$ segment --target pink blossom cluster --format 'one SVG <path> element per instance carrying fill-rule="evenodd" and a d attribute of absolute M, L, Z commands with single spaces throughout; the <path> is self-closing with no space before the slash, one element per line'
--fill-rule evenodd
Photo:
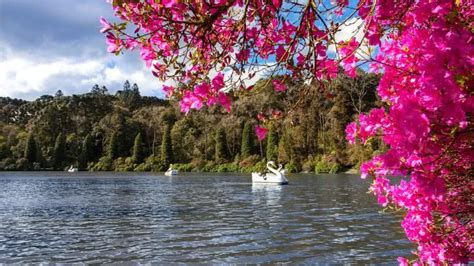
<path fill-rule="evenodd" d="M 140 49 L 140 55 L 155 76 L 164 81 L 173 80 L 178 89 L 171 95 L 182 100 L 183 111 L 200 108 L 206 102 L 226 104 L 231 100 L 221 95 L 215 97 L 196 94 L 195 88 L 204 86 L 215 72 L 230 71 L 239 77 L 234 79 L 228 78 L 226 87 L 237 88 L 245 88 L 245 79 L 249 79 L 265 67 L 251 67 L 262 61 L 274 62 L 267 68 L 276 73 L 283 73 L 290 78 L 300 78 L 303 72 L 305 76 L 315 76 L 321 79 L 335 78 L 338 71 L 338 61 L 328 52 L 330 44 L 335 42 L 331 32 L 339 29 L 330 29 L 327 25 L 323 26 L 318 20 L 320 15 L 331 16 L 330 11 L 324 11 L 312 5 L 278 0 L 210 0 L 206 1 L 196 0 L 187 1 L 169 0 L 164 1 L 146 0 L 122 0 L 112 1 L 115 14 L 124 22 L 111 24 L 102 17 L 100 21 L 103 26 L 101 32 L 105 33 L 109 52 L 118 54 L 125 49 Z M 343 61 L 353 76 L 357 63 L 354 54 L 358 42 L 340 43 L 347 56 Z M 279 92 L 284 92 L 286 88 L 282 80 L 275 80 L 272 85 Z M 336 5 L 343 7 L 346 1 L 339 1 Z M 299 18 L 300 24 L 290 17 Z"/>
<path fill-rule="evenodd" d="M 383 75 L 377 90 L 384 106 L 362 115 L 346 129 L 348 141 L 353 143 L 358 139 L 365 144 L 372 138 L 381 138 L 388 147 L 388 151 L 361 165 L 362 178 L 374 178 L 371 189 L 382 206 L 406 211 L 402 225 L 409 239 L 418 245 L 415 261 L 399 258 L 399 264 L 421 264 L 464 263 L 474 259 L 473 226 L 474 153 L 473 142 L 474 91 L 473 87 L 474 39 L 472 32 L 474 25 L 473 3 L 468 0 L 393 0 L 325 1 L 321 4 L 315 1 L 249 0 L 114 0 L 113 5 L 115 13 L 123 22 L 113 24 L 101 19 L 109 53 L 119 53 L 125 49 L 138 49 L 142 58 L 157 78 L 172 82 L 177 85 L 162 87 L 167 96 L 180 99 L 181 110 L 186 113 L 193 109 L 199 109 L 206 105 L 220 104 L 231 111 L 231 99 L 223 92 L 224 88 L 237 89 L 246 88 L 244 81 L 253 77 L 257 71 L 270 71 L 272 75 L 285 76 L 272 81 L 273 88 L 279 93 L 286 92 L 285 80 L 314 78 L 322 83 L 337 76 L 340 64 L 347 76 L 356 77 L 358 66 L 368 63 L 370 71 L 378 71 Z M 344 23 L 352 18 L 363 19 L 364 40 L 353 38 L 346 41 L 337 41 L 335 37 Z M 367 44 L 377 48 L 378 53 L 365 60 L 357 56 L 360 46 Z M 258 138 L 263 139 L 268 131 L 264 126 L 256 126 Z M 265 123 L 280 115 L 266 115 L 262 113 L 258 119 Z M 224 72 L 234 75 L 224 79 Z"/>
<path fill-rule="evenodd" d="M 224 107 L 229 113 L 231 110 L 231 102 L 230 97 L 220 90 L 224 88 L 224 76 L 221 72 L 213 78 L 211 83 L 203 82 L 195 86 L 193 90 L 186 90 L 180 102 L 181 111 L 187 114 L 191 109 L 201 109 L 205 102 L 209 107 L 218 103 Z"/>
<path fill-rule="evenodd" d="M 378 67 L 383 69 L 383 75 L 377 91 L 384 103 L 384 108 L 374 109 L 368 115 L 363 114 L 346 128 L 347 138 L 353 144 L 357 137 L 363 143 L 372 137 L 381 137 L 390 148 L 387 152 L 361 165 L 362 176 L 375 178 L 370 190 L 378 197 L 379 204 L 406 211 L 402 224 L 408 238 L 418 245 L 417 260 L 398 259 L 401 265 L 412 263 L 438 265 L 445 263 L 467 263 L 474 259 L 474 223 L 472 219 L 474 214 L 473 196 L 474 186 L 474 133 L 473 118 L 474 114 L 473 81 L 474 58 L 473 10 L 467 1 L 439 1 L 419 1 L 409 5 L 404 1 L 385 1 L 376 7 L 374 14 L 367 14 L 365 18 L 374 29 L 366 34 L 376 34 L 383 28 L 391 30 L 386 41 L 382 41 L 376 60 Z M 393 21 L 394 17 L 400 18 L 396 25 Z"/>

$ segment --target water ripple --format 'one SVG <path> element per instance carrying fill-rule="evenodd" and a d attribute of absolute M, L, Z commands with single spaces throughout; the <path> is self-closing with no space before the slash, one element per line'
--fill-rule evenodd
<path fill-rule="evenodd" d="M 331 263 L 394 263 L 397 256 L 409 254 L 410 245 L 405 239 L 399 224 L 400 217 L 379 213 L 372 197 L 366 194 L 368 184 L 355 176 L 345 175 L 323 176 L 291 176 L 289 186 L 256 186 L 249 183 L 249 177 L 236 175 L 227 176 L 191 175 L 170 178 L 156 175 L 142 174 L 112 174 L 82 173 L 68 176 L 62 173 L 0 173 L 0 263 L 165 263 L 296 263 L 300 264 Z"/>

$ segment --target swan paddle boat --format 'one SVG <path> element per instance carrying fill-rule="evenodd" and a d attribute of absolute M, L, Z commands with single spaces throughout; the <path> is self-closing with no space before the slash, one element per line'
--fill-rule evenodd
<path fill-rule="evenodd" d="M 173 168 L 172 163 L 169 168 L 165 173 L 165 176 L 174 176 L 178 175 L 179 171 L 172 168 L 172 166 Z"/>
<path fill-rule="evenodd" d="M 271 161 L 270 160 L 267 164 L 267 168 L 269 171 L 269 173 L 252 173 L 252 182 L 255 183 L 265 183 L 278 184 L 283 185 L 288 184 L 288 181 L 285 175 L 282 170 L 283 167 L 280 165 L 278 169 L 273 168 L 276 167 L 275 162 Z"/>
<path fill-rule="evenodd" d="M 78 168 L 76 168 L 71 165 L 69 169 L 67 170 L 69 173 L 73 173 L 78 172 Z"/>

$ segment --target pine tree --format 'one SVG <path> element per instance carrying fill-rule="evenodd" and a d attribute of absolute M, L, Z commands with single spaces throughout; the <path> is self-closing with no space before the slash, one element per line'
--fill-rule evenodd
<path fill-rule="evenodd" d="M 57 170 L 61 169 L 65 160 L 65 155 L 66 157 L 65 150 L 66 146 L 65 139 L 62 133 L 60 133 L 57 137 L 55 143 L 54 149 L 53 152 L 53 167 Z"/>
<path fill-rule="evenodd" d="M 98 84 L 96 84 L 92 87 L 91 92 L 93 94 L 100 94 L 100 88 Z"/>
<path fill-rule="evenodd" d="M 108 93 L 108 90 L 106 86 L 102 86 L 100 89 L 100 93 L 104 95 Z"/>
<path fill-rule="evenodd" d="M 266 155 L 267 161 L 276 160 L 278 155 L 278 137 L 274 127 L 271 127 L 269 130 L 268 134 L 267 132 L 267 140 Z"/>
<path fill-rule="evenodd" d="M 25 149 L 24 156 L 30 164 L 33 164 L 35 162 L 37 162 L 37 157 L 38 149 L 36 141 L 32 133 L 30 133 L 29 137 L 28 135 L 27 143 Z"/>
<path fill-rule="evenodd" d="M 108 156 L 112 159 L 114 159 L 118 157 L 118 137 L 116 132 L 114 132 L 110 138 L 109 142 L 108 151 Z"/>
<path fill-rule="evenodd" d="M 82 144 L 81 163 L 81 168 L 86 168 L 89 162 L 93 161 L 94 159 L 94 148 L 95 150 L 93 139 L 91 135 L 89 134 L 87 134 Z"/>
<path fill-rule="evenodd" d="M 247 122 L 244 127 L 242 134 L 241 152 L 242 158 L 248 157 L 254 153 L 255 146 L 254 141 L 254 137 L 253 126 L 251 122 Z"/>
<path fill-rule="evenodd" d="M 336 83 L 337 88 L 335 97 L 334 98 L 334 103 L 328 114 L 329 119 L 330 123 L 329 138 L 331 150 L 335 153 L 337 163 L 343 164 L 347 161 L 347 157 L 346 153 L 347 149 L 346 145 L 345 132 L 346 125 L 352 120 L 352 114 L 353 112 L 350 107 L 350 99 L 349 94 L 345 91 L 343 86 L 338 83 Z"/>
<path fill-rule="evenodd" d="M 228 158 L 228 154 L 226 146 L 227 145 L 226 134 L 224 129 L 220 127 L 216 133 L 215 140 L 215 161 L 220 161 L 225 160 Z"/>
<path fill-rule="evenodd" d="M 132 91 L 133 93 L 136 97 L 140 97 L 140 93 L 138 85 L 135 83 L 134 83 L 132 87 Z"/>
<path fill-rule="evenodd" d="M 131 83 L 127 80 L 126 80 L 123 86 L 123 91 L 129 91 L 131 87 L 130 84 Z"/>
<path fill-rule="evenodd" d="M 172 147 L 171 132 L 171 128 L 169 124 L 167 124 L 164 131 L 161 146 L 161 161 L 163 165 L 163 166 L 168 167 L 169 164 L 173 163 L 173 152 Z"/>
<path fill-rule="evenodd" d="M 145 156 L 144 155 L 144 151 L 142 137 L 141 133 L 138 133 L 135 138 L 134 144 L 132 152 L 132 158 L 134 163 L 138 164 L 142 163 Z"/>
<path fill-rule="evenodd" d="M 59 98 L 64 96 L 64 92 L 63 94 L 62 90 L 58 90 L 55 94 L 55 98 Z"/>

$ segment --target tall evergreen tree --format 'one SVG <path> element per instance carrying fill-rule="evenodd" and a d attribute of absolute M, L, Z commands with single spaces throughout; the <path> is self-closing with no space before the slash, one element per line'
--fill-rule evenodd
<path fill-rule="evenodd" d="M 267 140 L 266 153 L 266 157 L 268 161 L 273 160 L 273 161 L 277 159 L 278 155 L 278 137 L 274 127 L 270 127 L 269 131 L 267 134 Z"/>
<path fill-rule="evenodd" d="M 94 154 L 95 150 L 93 139 L 91 135 L 89 134 L 87 134 L 82 144 L 81 159 L 81 168 L 86 168 L 88 164 L 88 163 L 93 161 L 95 156 Z"/>
<path fill-rule="evenodd" d="M 132 87 L 132 91 L 133 93 L 136 97 L 140 97 L 141 96 L 140 93 L 138 85 L 135 83 L 134 83 Z"/>
<path fill-rule="evenodd" d="M 37 162 L 37 158 L 38 150 L 37 144 L 34 136 L 33 133 L 30 133 L 29 137 L 28 135 L 27 143 L 25 149 L 24 156 L 30 164 Z"/>
<path fill-rule="evenodd" d="M 100 88 L 98 84 L 96 84 L 92 87 L 91 92 L 93 94 L 100 94 Z"/>
<path fill-rule="evenodd" d="M 64 92 L 63 94 L 62 90 L 59 90 L 55 93 L 55 97 L 58 98 L 63 97 L 64 96 Z"/>
<path fill-rule="evenodd" d="M 246 122 L 242 134 L 241 152 L 241 156 L 244 158 L 249 156 L 253 154 L 254 152 L 255 147 L 254 138 L 255 135 L 253 130 L 253 126 L 251 122 Z"/>
<path fill-rule="evenodd" d="M 108 93 L 108 90 L 106 86 L 101 86 L 100 90 L 101 94 L 105 94 L 104 95 Z"/>
<path fill-rule="evenodd" d="M 57 170 L 62 169 L 64 165 L 66 153 L 66 141 L 64 135 L 61 133 L 56 137 L 55 144 L 53 151 L 53 167 Z"/>
<path fill-rule="evenodd" d="M 336 90 L 336 94 L 334 98 L 334 103 L 328 114 L 330 125 L 329 136 L 330 146 L 332 151 L 335 152 L 336 157 L 336 161 L 341 164 L 346 160 L 346 154 L 347 146 L 346 148 L 345 130 L 346 126 L 352 119 L 352 115 L 354 112 L 351 107 L 349 93 L 347 92 L 348 88 L 343 86 L 342 81 L 337 80 L 340 82 L 335 82 Z"/>
<path fill-rule="evenodd" d="M 163 135 L 161 146 L 161 161 L 163 165 L 167 167 L 169 164 L 173 163 L 173 152 L 171 136 L 171 126 L 168 124 L 166 124 Z"/>
<path fill-rule="evenodd" d="M 112 159 L 114 159 L 118 157 L 119 155 L 119 149 L 117 132 L 114 132 L 111 136 L 108 145 L 108 156 Z"/>
<path fill-rule="evenodd" d="M 129 91 L 131 88 L 130 82 L 127 80 L 126 80 L 123 86 L 123 90 L 125 91 Z"/>
<path fill-rule="evenodd" d="M 226 144 L 227 146 L 227 140 L 225 131 L 223 128 L 219 128 L 216 133 L 215 140 L 215 161 L 220 161 L 228 159 L 228 154 Z"/>
<path fill-rule="evenodd" d="M 134 144 L 132 152 L 132 158 L 134 162 L 134 163 L 138 164 L 142 163 L 145 156 L 144 151 L 142 137 L 141 133 L 138 133 L 135 138 Z"/>

